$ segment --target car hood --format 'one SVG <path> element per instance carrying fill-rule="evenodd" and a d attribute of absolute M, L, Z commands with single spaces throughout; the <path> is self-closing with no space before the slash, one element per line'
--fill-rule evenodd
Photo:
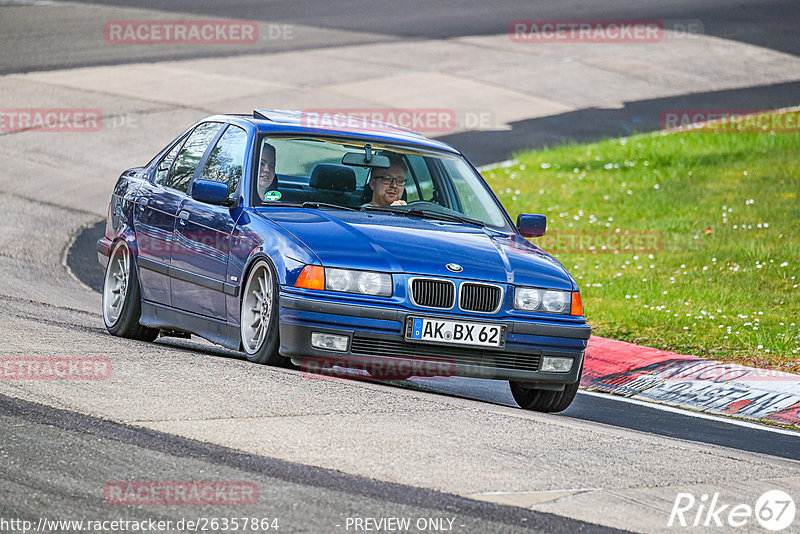
<path fill-rule="evenodd" d="M 575 289 L 573 280 L 563 267 L 549 255 L 520 236 L 471 225 L 373 212 L 351 212 L 282 207 L 276 206 L 257 210 L 260 215 L 281 226 L 301 240 L 320 260 L 326 266 L 459 278 L 568 290 Z M 459 264 L 463 269 L 459 274 L 447 270 L 447 264 Z"/>

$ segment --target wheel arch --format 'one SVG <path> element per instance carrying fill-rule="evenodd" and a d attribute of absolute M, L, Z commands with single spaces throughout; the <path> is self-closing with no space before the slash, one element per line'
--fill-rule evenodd
<path fill-rule="evenodd" d="M 115 235 L 111 240 L 109 251 L 110 252 L 109 257 L 110 259 L 111 254 L 116 246 L 120 241 L 125 241 L 131 253 L 131 260 L 134 267 L 136 270 L 137 278 L 141 291 L 141 279 L 138 258 L 138 244 L 135 237 L 135 234 L 132 228 L 128 227 L 123 231 Z"/>
<path fill-rule="evenodd" d="M 265 252 L 262 250 L 255 253 L 249 258 L 244 268 L 242 277 L 240 281 L 239 290 L 239 308 L 240 308 L 244 296 L 245 288 L 246 283 L 254 267 L 258 262 L 260 260 L 265 260 L 270 266 L 273 273 L 277 278 L 276 291 L 280 291 L 281 280 L 278 269 L 272 258 Z M 237 314 L 238 317 L 242 311 L 239 309 Z"/>
<path fill-rule="evenodd" d="M 104 276 L 102 299 L 104 322 L 107 330 L 113 335 L 145 341 L 154 341 L 158 336 L 160 330 L 148 327 L 141 323 L 141 310 L 143 299 L 142 295 L 136 244 L 129 233 L 122 233 L 115 236 L 110 242 L 109 259 Z M 107 309 L 107 301 L 108 279 L 115 250 L 120 249 L 123 242 L 127 249 L 127 253 L 129 262 L 128 289 L 121 304 L 119 314 L 113 323 L 109 323 L 106 313 Z M 136 285 L 129 284 L 135 278 Z M 135 293 L 136 299 L 133 299 Z"/>

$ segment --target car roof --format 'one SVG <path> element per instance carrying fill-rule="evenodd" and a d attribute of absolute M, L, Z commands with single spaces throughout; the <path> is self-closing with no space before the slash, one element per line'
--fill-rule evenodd
<path fill-rule="evenodd" d="M 253 115 L 235 115 L 235 117 L 247 120 L 255 125 L 259 133 L 309 133 L 368 140 L 376 140 L 436 149 L 454 153 L 460 153 L 448 144 L 428 138 L 412 130 L 396 125 L 345 114 L 267 109 L 254 110 Z"/>

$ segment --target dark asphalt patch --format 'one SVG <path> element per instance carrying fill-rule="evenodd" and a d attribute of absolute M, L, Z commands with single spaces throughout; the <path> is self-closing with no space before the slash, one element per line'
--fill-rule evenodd
<path fill-rule="evenodd" d="M 567 410 L 560 414 L 564 416 L 683 440 L 716 445 L 739 450 L 769 455 L 800 461 L 799 432 L 794 435 L 787 434 L 736 425 L 720 420 L 694 417 L 688 414 L 683 414 L 620 400 L 613 395 L 601 396 L 579 394 Z"/>
<path fill-rule="evenodd" d="M 647 405 L 630 402 L 620 395 L 591 395 L 580 390 L 571 405 L 555 417 L 566 417 L 683 440 L 720 446 L 738 450 L 763 454 L 794 460 L 800 460 L 800 449 L 797 445 L 800 431 L 790 434 L 774 431 L 765 425 L 763 429 L 738 425 L 732 420 L 697 417 L 687 410 L 682 412 L 668 411 L 655 404 Z M 383 384 L 395 387 L 430 392 L 442 395 L 468 399 L 505 406 L 517 406 L 507 385 L 492 380 L 455 377 L 447 381 L 418 379 Z"/>
<path fill-rule="evenodd" d="M 75 276 L 86 285 L 98 292 L 102 292 L 105 271 L 97 259 L 96 242 L 104 235 L 106 220 L 101 220 L 91 225 L 86 227 L 79 231 L 67 253 L 66 264 Z"/>
<path fill-rule="evenodd" d="M 627 136 L 660 130 L 662 113 L 679 110 L 769 110 L 797 106 L 800 102 L 800 82 L 785 83 L 737 89 L 707 92 L 631 102 L 626 102 L 620 109 L 603 109 L 591 108 L 510 123 L 511 129 L 502 131 L 471 131 L 441 136 L 436 139 L 452 145 L 463 152 L 472 163 L 479 166 L 509 159 L 517 152 L 552 147 L 567 143 L 580 143 Z"/>

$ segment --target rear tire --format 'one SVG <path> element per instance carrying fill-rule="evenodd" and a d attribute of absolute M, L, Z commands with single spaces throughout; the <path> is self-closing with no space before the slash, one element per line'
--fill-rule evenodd
<path fill-rule="evenodd" d="M 288 359 L 278 353 L 279 341 L 278 312 L 278 288 L 277 279 L 271 264 L 262 258 L 255 262 L 249 273 L 243 288 L 240 310 L 240 334 L 241 344 L 247 359 L 251 362 L 276 366 L 290 366 Z"/>
<path fill-rule="evenodd" d="M 103 315 L 106 328 L 111 335 L 145 341 L 154 341 L 158 336 L 159 330 L 140 325 L 141 311 L 141 295 L 137 272 L 132 260 L 132 255 L 129 246 L 124 240 L 120 240 L 113 247 L 106 270 L 102 299 L 103 303 Z"/>
<path fill-rule="evenodd" d="M 533 387 L 524 383 L 510 381 L 511 391 L 514 398 L 517 403 L 521 408 L 529 410 L 550 413 L 563 411 L 571 404 L 575 397 L 580 385 L 580 372 L 575 383 L 566 385 L 563 390 L 559 391 L 541 389 Z"/>

